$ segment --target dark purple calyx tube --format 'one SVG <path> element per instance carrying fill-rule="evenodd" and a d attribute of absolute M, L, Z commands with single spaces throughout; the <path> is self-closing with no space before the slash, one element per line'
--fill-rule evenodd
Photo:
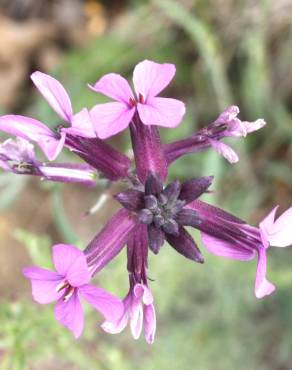
<path fill-rule="evenodd" d="M 131 164 L 130 159 L 125 155 L 118 151 L 108 144 L 102 140 L 97 138 L 85 138 L 68 135 L 67 134 L 65 143 L 67 147 L 80 157 L 86 162 L 99 171 L 107 178 L 112 181 L 115 181 L 128 176 L 128 172 Z"/>
<path fill-rule="evenodd" d="M 92 276 L 99 271 L 119 253 L 128 241 L 129 238 L 132 231 L 138 223 L 137 217 L 131 212 L 125 209 L 120 209 L 108 222 L 87 246 L 84 251 L 90 271 L 91 271 Z"/>
<path fill-rule="evenodd" d="M 135 159 L 137 175 L 140 181 L 144 184 L 147 178 L 150 173 L 156 174 L 162 181 L 166 180 L 168 172 L 167 165 L 158 129 L 155 125 L 144 125 L 141 121 L 137 114 L 135 115 L 133 120 L 130 125 L 130 128 L 132 144 Z"/>

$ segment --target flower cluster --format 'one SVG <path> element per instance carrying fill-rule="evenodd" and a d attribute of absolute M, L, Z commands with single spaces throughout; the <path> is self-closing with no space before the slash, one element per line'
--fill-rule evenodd
<path fill-rule="evenodd" d="M 85 108 L 74 114 L 68 94 L 62 85 L 52 77 L 40 72 L 33 73 L 31 77 L 36 87 L 62 120 L 55 130 L 51 130 L 43 123 L 32 118 L 16 115 L 0 116 L 0 131 L 16 136 L 16 140 L 9 139 L 0 145 L 0 165 L 3 170 L 19 175 L 34 175 L 46 180 L 95 186 L 99 173 L 110 182 L 122 180 L 125 190 L 113 196 L 122 206 L 82 252 L 72 245 L 58 244 L 52 250 L 55 272 L 37 267 L 28 267 L 23 270 L 24 276 L 31 280 L 33 297 L 40 305 L 56 301 L 55 318 L 78 338 L 83 330 L 83 314 L 80 298 L 84 299 L 104 316 L 103 330 L 109 333 L 120 333 L 129 322 L 133 337 L 137 340 L 143 329 L 147 343 L 153 343 L 156 330 L 156 319 L 153 296 L 151 292 L 148 275 L 148 249 L 157 255 L 166 242 L 183 256 L 202 265 L 204 259 L 199 247 L 186 227 L 191 227 L 200 231 L 203 246 L 212 254 L 232 259 L 246 261 L 257 258 L 257 267 L 255 283 L 255 296 L 261 298 L 272 293 L 276 287 L 266 279 L 267 250 L 270 246 L 285 247 L 292 244 L 292 234 L 289 227 L 292 223 L 292 207 L 276 218 L 277 206 L 256 228 L 232 215 L 199 199 L 204 193 L 208 193 L 213 180 L 212 176 L 189 179 L 183 183 L 178 180 L 168 183 L 167 179 L 169 166 L 183 155 L 211 148 L 234 164 L 239 159 L 234 150 L 222 141 L 226 137 L 242 137 L 263 127 L 266 122 L 260 118 L 254 122 L 241 121 L 238 117 L 239 109 L 235 106 L 228 107 L 215 121 L 186 138 L 167 144 L 161 142 L 158 126 L 174 128 L 181 123 L 185 112 L 185 104 L 178 100 L 156 96 L 168 85 L 175 75 L 175 65 L 144 60 L 135 67 L 133 75 L 134 92 L 123 77 L 114 73 L 106 74 L 89 88 L 110 98 L 115 102 L 98 104 L 91 109 Z M 129 290 L 123 301 L 93 284 L 89 281 L 127 246 L 127 266 L 129 281 Z M 103 140 L 119 133 L 129 127 L 134 157 L 133 161 Z M 82 159 L 84 163 L 53 163 L 62 150 L 67 149 Z M 46 162 L 38 160 L 35 154 L 33 143 L 37 144 L 47 158 Z"/>

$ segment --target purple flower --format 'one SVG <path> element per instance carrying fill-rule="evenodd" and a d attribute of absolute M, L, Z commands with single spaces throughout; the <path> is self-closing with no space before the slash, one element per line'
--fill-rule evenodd
<path fill-rule="evenodd" d="M 128 240 L 127 255 L 127 267 L 129 275 L 129 279 L 130 289 L 123 301 L 124 306 L 124 310 L 121 316 L 116 320 L 107 320 L 102 324 L 102 328 L 107 332 L 113 334 L 120 333 L 127 325 L 130 322 L 131 331 L 134 339 L 138 339 L 141 334 L 143 326 L 145 338 L 148 343 L 153 344 L 156 330 L 156 317 L 152 294 L 148 286 L 147 270 L 148 242 L 147 229 L 145 225 L 141 224 L 135 227 Z"/>
<path fill-rule="evenodd" d="M 146 60 L 136 65 L 133 75 L 133 82 L 136 96 L 132 91 L 127 81 L 121 76 L 114 73 L 106 74 L 92 86 L 93 90 L 103 94 L 115 100 L 115 102 L 97 105 L 90 111 L 93 121 L 94 126 L 99 137 L 104 139 L 114 135 L 122 131 L 128 127 L 136 112 L 137 112 L 143 124 L 148 125 L 156 125 L 164 127 L 175 127 L 180 123 L 185 112 L 185 105 L 180 101 L 175 99 L 156 97 L 170 82 L 173 78 L 175 73 L 175 66 L 172 64 L 161 64 Z"/>
<path fill-rule="evenodd" d="M 67 133 L 74 135 L 85 137 L 95 137 L 96 135 L 93 129 L 89 113 L 85 108 L 78 113 L 74 115 L 72 108 L 70 99 L 65 89 L 57 80 L 50 76 L 40 72 L 34 72 L 31 76 L 32 81 L 46 100 L 60 117 L 64 121 L 70 125 L 69 127 L 61 127 L 58 132 L 54 132 L 41 122 L 32 118 L 16 115 L 8 115 L 0 117 L 0 130 L 13 135 L 29 140 L 37 142 L 40 147 L 49 160 L 53 160 L 58 156 L 64 145 Z"/>
<path fill-rule="evenodd" d="M 146 180 L 144 189 L 129 189 L 116 195 L 115 198 L 128 210 L 136 213 L 139 221 L 142 224 L 147 225 L 149 248 L 157 255 L 165 240 L 179 253 L 185 257 L 202 264 L 204 260 L 195 242 L 184 226 L 189 226 L 196 227 L 202 222 L 197 212 L 185 207 L 190 203 L 206 192 L 213 180 L 213 176 L 190 179 L 182 184 L 177 180 L 171 183 L 164 188 L 162 183 L 158 177 L 151 173 Z"/>
<path fill-rule="evenodd" d="M 199 217 L 203 220 L 197 228 L 201 230 L 202 240 L 206 248 L 213 254 L 227 258 L 238 260 L 247 261 L 252 259 L 256 256 L 258 256 L 257 270 L 255 284 L 255 294 L 257 298 L 261 298 L 272 293 L 276 287 L 266 279 L 266 268 L 267 260 L 266 251 L 270 246 L 279 247 L 286 247 L 292 244 L 292 235 L 290 229 L 292 221 L 292 207 L 285 212 L 275 221 L 275 214 L 278 207 L 274 208 L 270 214 L 261 222 L 258 228 L 249 225 L 243 221 L 215 207 L 199 201 L 195 201 L 187 206 L 199 213 Z"/>
<path fill-rule="evenodd" d="M 86 258 L 84 254 L 74 246 L 62 244 L 58 244 L 53 247 L 53 261 L 55 266 L 56 272 L 37 267 L 28 267 L 23 269 L 24 276 L 31 280 L 32 288 L 32 294 L 35 301 L 41 304 L 47 304 L 56 301 L 55 312 L 55 318 L 72 332 L 77 339 L 83 331 L 83 310 L 80 301 L 81 297 L 97 310 L 108 320 L 115 320 L 120 317 L 123 310 L 123 306 L 120 300 L 102 289 L 88 284 L 91 278 L 91 274 L 87 265 Z"/>
<path fill-rule="evenodd" d="M 221 113 L 217 119 L 206 127 L 201 129 L 188 138 L 164 145 L 164 150 L 168 164 L 169 164 L 186 154 L 200 151 L 211 147 L 231 163 L 236 163 L 239 159 L 235 151 L 228 145 L 222 142 L 221 140 L 226 137 L 244 137 L 249 133 L 251 133 L 260 129 L 266 125 L 266 123 L 263 119 L 259 119 L 253 122 L 242 121 L 237 117 L 239 113 L 239 108 L 236 106 L 230 106 L 222 113 Z"/>
<path fill-rule="evenodd" d="M 21 138 L 16 138 L 16 140 L 9 139 L 0 145 L 0 167 L 6 171 L 21 175 L 31 175 L 40 177 L 43 180 L 71 183 L 80 183 L 89 186 L 93 186 L 96 184 L 97 176 L 97 171 L 87 164 L 61 163 L 48 163 L 40 162 L 36 159 L 34 151 L 34 146 L 26 140 Z"/>

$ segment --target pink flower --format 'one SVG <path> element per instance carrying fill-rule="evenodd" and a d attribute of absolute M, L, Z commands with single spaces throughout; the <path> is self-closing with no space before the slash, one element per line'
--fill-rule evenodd
<path fill-rule="evenodd" d="M 37 142 L 40 147 L 49 160 L 54 160 L 58 155 L 62 149 L 65 143 L 66 133 L 84 137 L 96 137 L 90 118 L 89 113 L 84 107 L 79 113 L 73 114 L 72 108 L 70 99 L 65 89 L 57 80 L 50 76 L 37 71 L 31 75 L 31 79 L 40 92 L 57 114 L 61 117 L 61 119 L 70 125 L 70 127 L 62 127 L 58 133 L 54 132 L 41 122 L 32 118 L 18 115 L 8 115 L 0 117 L 0 130 L 13 135 L 29 140 Z"/>
<path fill-rule="evenodd" d="M 90 112 L 94 126 L 99 137 L 104 139 L 114 135 L 122 131 L 127 128 L 137 111 L 141 121 L 146 125 L 156 125 L 164 127 L 175 127 L 180 123 L 185 112 L 185 105 L 180 101 L 175 99 L 156 97 L 170 82 L 173 78 L 175 73 L 175 66 L 172 64 L 161 64 L 146 60 L 136 65 L 133 75 L 133 82 L 136 96 L 132 91 L 127 81 L 121 76 L 114 73 L 106 74 L 91 87 L 95 91 L 103 94 L 115 100 L 115 102 L 96 105 Z"/>
<path fill-rule="evenodd" d="M 55 317 L 61 324 L 69 329 L 77 339 L 81 335 L 84 323 L 83 310 L 80 301 L 80 296 L 84 299 L 104 316 L 108 320 L 116 320 L 121 314 L 123 310 L 122 302 L 117 298 L 102 289 L 89 284 L 91 276 L 87 264 L 85 256 L 82 252 L 73 246 L 62 244 L 58 244 L 53 247 L 53 261 L 57 272 L 37 267 L 28 267 L 23 269 L 24 276 L 31 280 L 32 288 L 32 294 L 35 301 L 41 304 L 47 304 L 56 301 L 55 312 Z"/>
<path fill-rule="evenodd" d="M 204 245 L 210 253 L 230 259 L 246 261 L 251 260 L 257 256 L 258 257 L 255 284 L 255 294 L 257 298 L 261 298 L 272 293 L 276 287 L 266 279 L 267 260 L 266 251 L 271 246 L 286 247 L 292 244 L 292 235 L 289 227 L 292 223 L 292 207 L 285 212 L 275 221 L 275 214 L 278 207 L 274 208 L 270 214 L 260 223 L 259 228 L 251 226 L 230 214 L 218 208 L 198 200 L 196 200 L 186 206 L 197 212 L 202 221 L 197 227 L 201 232 L 202 240 Z"/>
<path fill-rule="evenodd" d="M 139 339 L 144 325 L 144 333 L 147 343 L 152 344 L 154 340 L 156 328 L 156 320 L 155 309 L 153 303 L 153 297 L 149 288 L 143 284 L 135 284 L 132 290 L 132 287 L 123 301 L 124 305 L 124 311 L 118 320 L 107 320 L 102 324 L 102 328 L 107 332 L 113 334 L 120 333 L 127 325 L 129 321 L 131 330 L 134 339 Z"/>
<path fill-rule="evenodd" d="M 215 131 L 222 126 L 225 126 L 225 130 L 218 134 L 220 139 L 220 135 L 227 137 L 245 137 L 249 134 L 260 129 L 266 125 L 266 122 L 262 119 L 258 119 L 253 122 L 246 121 L 242 121 L 237 117 L 239 113 L 239 108 L 236 106 L 229 106 L 226 110 L 222 112 L 219 116 L 209 127 L 210 131 L 214 130 Z M 232 164 L 238 162 L 239 158 L 235 151 L 228 145 L 214 138 L 209 137 L 209 142 L 215 151 L 226 159 Z"/>

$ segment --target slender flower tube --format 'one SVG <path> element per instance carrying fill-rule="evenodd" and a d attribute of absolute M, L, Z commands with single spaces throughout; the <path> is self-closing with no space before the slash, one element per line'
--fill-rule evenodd
<path fill-rule="evenodd" d="M 193 239 L 183 226 L 191 226 L 195 227 L 202 222 L 198 213 L 185 206 L 196 199 L 204 193 L 212 183 L 213 177 L 206 177 L 191 179 L 182 184 L 177 180 L 163 188 L 163 184 L 159 178 L 154 174 L 150 174 L 147 179 L 145 184 L 144 191 L 133 189 L 129 189 L 116 195 L 115 198 L 128 210 L 136 213 L 138 219 L 141 224 L 147 225 L 148 239 L 149 247 L 156 255 L 164 243 L 165 239 L 177 252 L 190 259 L 196 262 L 203 263 L 203 257 Z"/>
<path fill-rule="evenodd" d="M 31 79 L 40 92 L 50 105 L 63 121 L 70 125 L 69 127 L 60 126 L 58 132 L 54 132 L 41 122 L 32 118 L 16 115 L 8 115 L 0 117 L 0 130 L 12 135 L 28 140 L 36 142 L 40 147 L 49 160 L 54 160 L 60 153 L 64 145 L 67 133 L 75 136 L 90 137 L 96 137 L 91 121 L 88 110 L 84 108 L 78 114 L 73 114 L 73 112 L 70 99 L 66 91 L 59 81 L 48 75 L 37 71 L 31 75 Z"/>
<path fill-rule="evenodd" d="M 107 320 L 102 324 L 102 328 L 107 332 L 113 334 L 120 333 L 127 325 L 130 322 L 131 331 L 134 339 L 138 339 L 140 336 L 144 325 L 144 333 L 146 341 L 150 344 L 154 342 L 156 327 L 156 317 L 152 294 L 148 286 L 147 273 L 147 256 L 148 252 L 147 233 L 147 229 L 145 225 L 139 224 L 133 231 L 128 241 L 127 255 L 128 259 L 127 268 L 128 268 L 130 289 L 123 301 L 124 307 L 124 311 L 118 320 Z"/>
<path fill-rule="evenodd" d="M 265 126 L 266 122 L 262 119 L 259 119 L 253 122 L 241 121 L 237 116 L 239 113 L 239 108 L 236 106 L 230 106 L 222 113 L 219 116 L 214 122 L 185 139 L 180 140 L 164 145 L 164 150 L 168 165 L 185 154 L 198 152 L 211 147 L 231 163 L 235 163 L 239 160 L 235 151 L 229 146 L 220 141 L 222 138 L 229 137 L 244 137 L 248 134 L 258 130 Z"/>
<path fill-rule="evenodd" d="M 84 251 L 90 270 L 93 276 L 99 271 L 119 253 L 126 244 L 130 236 L 131 232 L 137 224 L 137 217 L 126 209 L 121 209 L 112 217 L 104 227 L 88 245 Z"/>
<path fill-rule="evenodd" d="M 292 244 L 292 236 L 290 228 L 292 221 L 292 207 L 287 210 L 275 221 L 275 215 L 278 207 L 275 207 L 267 217 L 260 223 L 258 228 L 249 225 L 243 221 L 218 208 L 197 200 L 188 205 L 189 208 L 197 212 L 202 221 L 197 227 L 201 232 L 203 243 L 209 252 L 219 256 L 232 259 L 246 261 L 253 259 L 256 255 L 258 257 L 257 268 L 255 283 L 255 294 L 257 298 L 261 298 L 272 293 L 276 287 L 266 279 L 266 267 L 267 261 L 266 252 L 269 246 L 280 247 L 286 247 Z"/>
<path fill-rule="evenodd" d="M 105 142 L 100 139 L 96 138 L 85 138 L 74 136 L 67 134 L 66 138 L 65 143 L 67 147 L 91 166 L 99 171 L 108 179 L 112 181 L 116 181 L 122 178 L 127 178 L 131 162 L 129 158 Z"/>
<path fill-rule="evenodd" d="M 41 304 L 46 304 L 56 302 L 55 311 L 55 318 L 72 332 L 77 339 L 83 331 L 84 321 L 84 316 L 82 306 L 80 300 L 81 297 L 85 300 L 98 311 L 108 320 L 115 320 L 120 316 L 123 311 L 123 306 L 120 300 L 102 289 L 89 284 L 91 277 L 84 254 L 73 245 L 59 244 L 53 247 L 53 260 L 56 272 L 37 267 L 28 267 L 23 269 L 24 276 L 31 280 L 32 290 L 32 294 L 35 301 Z"/>
<path fill-rule="evenodd" d="M 142 124 L 138 115 L 135 115 L 133 120 L 130 125 L 130 129 L 135 161 L 136 165 L 136 169 L 137 175 L 140 181 L 144 184 L 147 178 L 149 173 L 154 173 L 162 180 L 166 180 L 168 172 L 167 165 L 162 146 L 158 130 L 156 126 L 147 126 Z"/>
<path fill-rule="evenodd" d="M 175 73 L 175 65 L 166 63 L 162 64 L 147 60 L 144 60 L 136 65 L 133 74 L 133 82 L 136 95 L 135 96 L 126 79 L 119 75 L 114 73 L 106 74 L 90 88 L 95 91 L 111 98 L 116 101 L 109 103 L 96 105 L 90 112 L 94 126 L 99 138 L 104 139 L 114 135 L 122 131 L 128 127 L 136 112 L 144 125 L 155 125 L 165 127 L 175 127 L 180 123 L 185 112 L 185 105 L 180 101 L 175 99 L 158 97 L 157 96 L 170 82 L 173 78 Z"/>
<path fill-rule="evenodd" d="M 36 159 L 33 145 L 24 139 L 18 138 L 14 141 L 11 139 L 6 140 L 4 143 L 0 144 L 0 167 L 6 171 L 21 175 L 31 175 L 40 177 L 42 180 L 46 180 L 69 183 L 78 183 L 89 186 L 93 186 L 96 185 L 97 173 L 95 169 L 86 164 L 60 163 L 48 163 L 40 162 Z"/>

